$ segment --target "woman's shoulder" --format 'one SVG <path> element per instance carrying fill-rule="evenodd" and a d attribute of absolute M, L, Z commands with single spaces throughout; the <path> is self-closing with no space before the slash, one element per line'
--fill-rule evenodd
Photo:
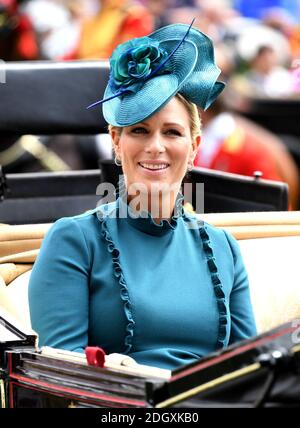
<path fill-rule="evenodd" d="M 207 231 L 211 241 L 212 245 L 213 245 L 222 250 L 226 250 L 230 252 L 235 260 L 239 256 L 241 255 L 239 244 L 235 237 L 227 230 L 220 227 L 217 227 L 206 222 L 203 222 L 203 225 Z"/>
<path fill-rule="evenodd" d="M 103 216 L 109 216 L 114 212 L 116 204 L 113 202 L 107 204 L 101 205 L 93 209 L 87 211 L 81 214 L 69 217 L 63 217 L 55 221 L 52 226 L 48 231 L 47 235 L 55 234 L 59 233 L 65 235 L 79 233 L 79 231 L 84 235 L 90 237 L 96 236 L 92 232 L 99 228 L 99 219 L 103 218 Z"/>
<path fill-rule="evenodd" d="M 189 222 L 200 230 L 200 237 L 204 240 L 209 241 L 211 245 L 215 248 L 229 251 L 231 253 L 234 255 L 239 252 L 239 245 L 237 241 L 230 232 L 220 227 L 217 227 L 201 219 L 201 214 L 197 214 L 185 213 L 185 217 Z"/>
<path fill-rule="evenodd" d="M 189 212 L 184 209 L 184 216 L 185 224 L 188 224 L 188 229 L 195 229 L 204 230 L 209 236 L 211 238 L 219 240 L 226 242 L 228 238 L 227 237 L 228 232 L 227 232 L 223 229 L 215 226 L 205 221 L 201 218 L 201 214 L 197 214 Z"/>
<path fill-rule="evenodd" d="M 209 223 L 205 222 L 203 222 L 203 226 L 207 231 L 210 236 L 211 237 L 218 240 L 231 245 L 232 241 L 236 241 L 232 234 L 225 229 L 221 227 L 217 227 Z"/>

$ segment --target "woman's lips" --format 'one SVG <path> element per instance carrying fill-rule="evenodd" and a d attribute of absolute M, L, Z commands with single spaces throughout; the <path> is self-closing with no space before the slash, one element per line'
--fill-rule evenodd
<path fill-rule="evenodd" d="M 141 169 L 142 169 L 144 173 L 151 175 L 160 175 L 166 172 L 170 165 L 168 163 L 162 162 L 157 162 L 153 163 L 147 162 L 139 162 L 138 164 Z"/>

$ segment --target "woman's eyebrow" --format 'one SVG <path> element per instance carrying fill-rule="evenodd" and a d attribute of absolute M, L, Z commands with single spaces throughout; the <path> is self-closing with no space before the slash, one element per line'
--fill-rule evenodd
<path fill-rule="evenodd" d="M 175 126 L 181 128 L 183 130 L 185 129 L 184 125 L 181 124 L 177 122 L 165 122 L 164 121 L 163 126 Z M 147 126 L 149 127 L 150 125 L 148 122 L 144 121 L 142 122 L 140 122 L 134 125 L 132 125 L 132 127 L 142 125 Z"/>
<path fill-rule="evenodd" d="M 184 130 L 185 128 L 183 125 L 177 122 L 167 122 L 163 124 L 165 125 L 163 126 L 175 126 L 180 128 Z"/>

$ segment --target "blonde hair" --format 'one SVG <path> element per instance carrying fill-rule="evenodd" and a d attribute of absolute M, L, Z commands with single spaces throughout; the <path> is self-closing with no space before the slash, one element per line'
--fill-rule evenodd
<path fill-rule="evenodd" d="M 177 93 L 175 96 L 185 107 L 189 115 L 190 121 L 190 130 L 193 141 L 197 136 L 201 135 L 201 121 L 199 112 L 197 106 L 193 103 L 189 101 L 183 96 L 181 94 Z M 120 136 L 123 128 L 115 126 L 108 124 L 108 130 L 110 134 L 113 129 Z"/>
<path fill-rule="evenodd" d="M 190 119 L 190 128 L 192 139 L 193 139 L 198 136 L 201 135 L 201 121 L 199 112 L 197 106 L 193 103 L 189 101 L 183 96 L 179 93 L 177 93 L 175 97 L 184 105 L 188 112 Z"/>

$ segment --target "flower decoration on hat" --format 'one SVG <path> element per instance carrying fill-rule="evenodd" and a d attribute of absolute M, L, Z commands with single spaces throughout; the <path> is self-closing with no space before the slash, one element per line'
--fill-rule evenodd
<path fill-rule="evenodd" d="M 111 70 L 110 74 L 109 85 L 113 91 L 118 91 L 122 88 L 135 93 L 140 89 L 144 82 L 155 69 L 166 60 L 168 56 L 168 52 L 160 46 L 159 42 L 147 37 L 133 39 L 121 45 L 114 51 L 112 56 L 110 59 L 110 66 Z M 158 74 L 162 74 L 171 72 L 168 62 L 163 65 Z"/>

